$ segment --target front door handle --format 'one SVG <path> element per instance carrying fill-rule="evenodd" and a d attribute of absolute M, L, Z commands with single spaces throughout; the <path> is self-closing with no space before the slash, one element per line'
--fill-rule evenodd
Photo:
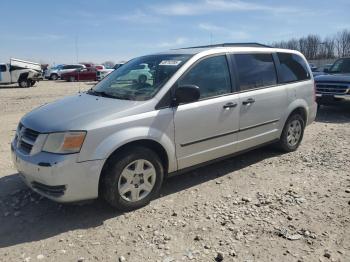
<path fill-rule="evenodd" d="M 255 99 L 251 98 L 248 99 L 242 102 L 243 105 L 246 105 L 251 104 L 255 102 Z"/>
<path fill-rule="evenodd" d="M 224 109 L 228 109 L 233 108 L 237 106 L 237 103 L 234 103 L 230 102 L 226 104 L 223 106 Z"/>

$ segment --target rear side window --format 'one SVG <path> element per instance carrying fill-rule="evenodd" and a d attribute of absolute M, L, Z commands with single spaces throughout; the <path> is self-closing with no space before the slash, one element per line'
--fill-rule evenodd
<path fill-rule="evenodd" d="M 304 60 L 299 55 L 288 53 L 277 53 L 278 58 L 280 62 L 280 82 L 285 83 L 299 81 L 310 79 L 310 75 L 308 69 L 308 68 Z"/>
<path fill-rule="evenodd" d="M 179 80 L 178 85 L 197 85 L 200 89 L 200 99 L 205 98 L 217 96 L 229 93 L 231 92 L 230 76 L 227 62 L 225 54 L 224 55 L 216 56 L 207 58 L 199 62 L 193 67 Z"/>
<path fill-rule="evenodd" d="M 6 72 L 6 66 L 4 65 L 0 65 L 0 72 Z"/>
<path fill-rule="evenodd" d="M 241 91 L 253 89 L 263 87 L 277 85 L 277 78 L 276 71 L 272 55 L 270 54 L 235 54 L 234 56 L 236 61 L 238 77 L 239 77 L 240 89 Z"/>

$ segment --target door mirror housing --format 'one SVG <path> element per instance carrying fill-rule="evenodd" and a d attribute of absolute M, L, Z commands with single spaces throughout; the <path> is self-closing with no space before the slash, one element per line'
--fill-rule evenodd
<path fill-rule="evenodd" d="M 200 89 L 198 86 L 194 85 L 181 85 L 183 86 L 178 86 L 175 90 L 175 94 L 173 100 L 173 104 L 176 106 L 182 103 L 188 103 L 198 101 L 200 97 Z"/>
<path fill-rule="evenodd" d="M 329 68 L 326 68 L 322 71 L 325 73 L 329 73 Z"/>

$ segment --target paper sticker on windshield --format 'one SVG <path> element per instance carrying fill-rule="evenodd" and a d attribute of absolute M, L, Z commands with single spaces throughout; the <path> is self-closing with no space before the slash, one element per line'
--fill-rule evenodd
<path fill-rule="evenodd" d="M 158 65 L 168 65 L 173 66 L 177 66 L 183 61 L 174 60 L 164 60 Z"/>

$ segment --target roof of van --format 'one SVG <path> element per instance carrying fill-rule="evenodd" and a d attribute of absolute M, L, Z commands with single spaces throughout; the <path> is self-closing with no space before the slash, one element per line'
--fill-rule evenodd
<path fill-rule="evenodd" d="M 292 50 L 276 48 L 266 45 L 258 43 L 221 43 L 223 44 L 218 44 L 208 45 L 198 46 L 186 47 L 175 49 L 170 50 L 157 53 L 158 54 L 188 54 L 193 55 L 206 51 L 211 50 L 224 49 L 227 51 L 232 50 L 232 51 L 241 49 L 245 49 L 244 52 L 248 47 L 249 51 L 258 50 L 265 50 L 265 51 L 273 49 L 274 51 L 279 50 L 287 51 L 291 52 L 295 52 L 296 51 Z"/>

